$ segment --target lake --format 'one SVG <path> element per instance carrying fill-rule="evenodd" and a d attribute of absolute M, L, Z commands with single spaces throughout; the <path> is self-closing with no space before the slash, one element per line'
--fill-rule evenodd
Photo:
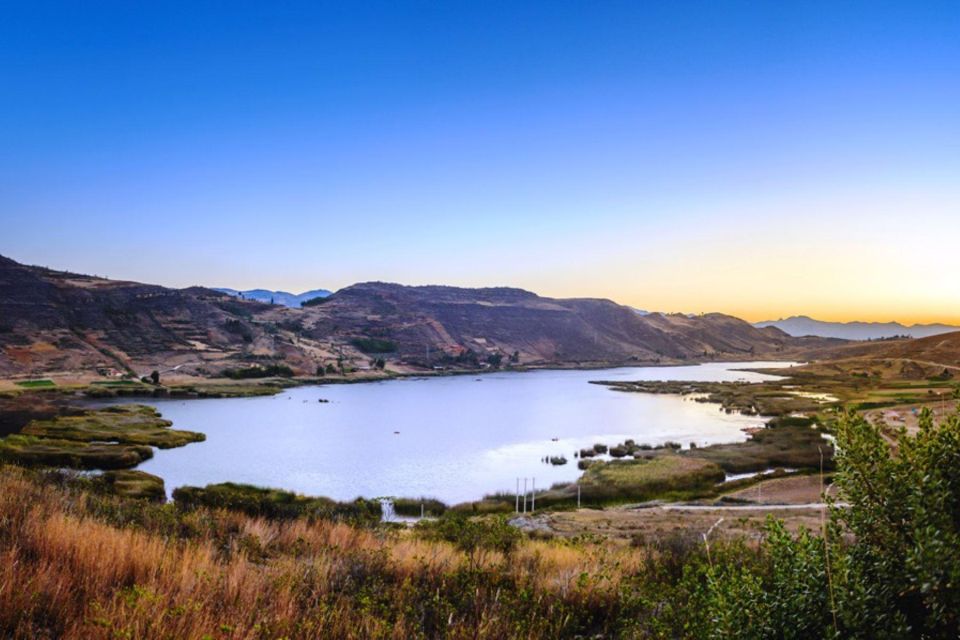
<path fill-rule="evenodd" d="M 450 504 L 475 499 L 496 491 L 514 492 L 517 477 L 535 477 L 538 489 L 579 477 L 573 452 L 597 442 L 613 445 L 629 438 L 654 445 L 670 441 L 702 445 L 745 440 L 744 427 L 762 425 L 760 417 L 724 413 L 716 406 L 677 396 L 618 392 L 587 383 L 591 380 L 636 380 L 759 381 L 775 377 L 736 369 L 784 366 L 791 363 L 739 362 L 676 367 L 635 367 L 595 370 L 543 370 L 403 379 L 357 384 L 338 384 L 292 388 L 272 397 L 185 400 L 175 399 L 135 400 L 155 406 L 175 427 L 204 432 L 208 440 L 177 449 L 163 450 L 137 468 L 164 477 L 168 491 L 179 486 L 231 481 L 280 488 L 342 500 L 363 496 L 436 497 Z M 563 454 L 570 461 L 564 466 L 543 464 L 542 457 Z"/>

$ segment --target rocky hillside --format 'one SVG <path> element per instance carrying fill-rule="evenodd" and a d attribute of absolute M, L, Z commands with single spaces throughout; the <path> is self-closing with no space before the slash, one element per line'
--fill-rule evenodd
<path fill-rule="evenodd" d="M 270 307 L 258 303 L 237 301 L 224 294 L 201 288 L 178 290 L 131 282 L 115 281 L 21 265 L 0 256 L 0 375 L 97 369 L 144 374 L 153 369 L 180 365 L 201 366 L 203 362 L 234 353 L 265 348 L 264 331 L 245 321 Z"/>
<path fill-rule="evenodd" d="M 477 354 L 481 361 L 490 356 L 514 357 L 524 363 L 562 363 L 577 364 L 676 361 L 782 355 L 807 344 L 775 329 L 758 329 L 739 319 L 720 314 L 709 314 L 692 318 L 684 315 L 638 314 L 632 309 L 604 299 L 553 299 L 515 288 L 466 289 L 440 286 L 412 287 L 386 283 L 362 283 L 340 290 L 324 302 L 308 310 L 313 335 L 350 334 L 375 336 L 403 359 L 429 365 Z"/>
<path fill-rule="evenodd" d="M 882 357 L 907 359 L 922 363 L 928 363 L 934 365 L 942 365 L 954 369 L 960 366 L 960 331 L 936 335 L 918 339 L 894 341 L 887 345 L 883 345 L 878 348 L 878 355 Z"/>
<path fill-rule="evenodd" d="M 303 375 L 337 360 L 362 369 L 373 359 L 384 358 L 389 368 L 410 370 L 422 367 L 472 368 L 489 366 L 617 364 L 635 362 L 680 362 L 703 359 L 745 359 L 757 357 L 795 357 L 802 349 L 830 347 L 830 341 L 793 338 L 774 328 L 759 329 L 733 317 L 717 314 L 698 316 L 647 314 L 602 299 L 552 299 L 514 288 L 465 289 L 441 286 L 412 287 L 382 283 L 364 283 L 351 286 L 300 310 L 262 304 L 199 287 L 179 290 L 131 282 L 116 281 L 26 266 L 0 256 L 0 376 L 89 371 L 143 375 L 153 370 L 212 376 L 226 369 L 280 361 Z"/>

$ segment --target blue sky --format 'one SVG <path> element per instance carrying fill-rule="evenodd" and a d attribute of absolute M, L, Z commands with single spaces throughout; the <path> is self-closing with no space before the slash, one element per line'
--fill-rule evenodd
<path fill-rule="evenodd" d="M 647 309 L 728 311 L 754 319 L 803 312 L 836 319 L 960 320 L 957 237 L 960 203 L 960 6 L 955 2 L 394 2 L 342 3 L 0 3 L 0 213 L 4 220 L 0 253 L 25 262 L 177 286 L 196 284 L 289 289 L 335 288 L 366 279 L 473 285 L 511 284 L 555 296 L 604 296 Z"/>

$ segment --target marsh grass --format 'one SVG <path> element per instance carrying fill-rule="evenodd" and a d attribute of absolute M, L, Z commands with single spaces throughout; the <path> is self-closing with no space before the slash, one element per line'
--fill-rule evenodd
<path fill-rule="evenodd" d="M 833 450 L 831 443 L 823 438 L 823 432 L 800 421 L 767 428 L 755 432 L 748 441 L 742 443 L 713 445 L 685 451 L 681 455 L 698 458 L 715 463 L 728 472 L 739 473 L 762 471 L 770 468 L 783 467 L 801 469 L 819 469 L 821 459 L 820 454 L 822 449 L 824 456 L 824 468 L 831 471 L 834 467 Z"/>
<path fill-rule="evenodd" d="M 704 460 L 664 454 L 650 459 L 628 460 L 616 460 L 589 466 L 580 480 L 581 496 L 589 501 L 616 499 L 647 500 L 669 493 L 701 491 L 710 489 L 726 476 L 717 465 Z"/>
<path fill-rule="evenodd" d="M 78 442 L 114 442 L 120 444 L 155 446 L 162 449 L 178 447 L 206 439 L 202 433 L 170 429 L 172 422 L 163 419 L 154 408 L 142 405 L 120 405 L 99 410 L 85 411 L 79 415 L 59 416 L 45 420 L 34 420 L 22 430 L 22 434 L 40 439 L 68 440 Z"/>
<path fill-rule="evenodd" d="M 17 433 L 0 439 L 0 460 L 27 465 L 43 465 L 84 469 L 102 469 L 113 470 L 133 467 L 153 456 L 153 447 L 170 448 L 204 440 L 205 436 L 200 433 L 169 429 L 172 423 L 163 419 L 153 408 L 140 405 L 126 405 L 33 419 Z"/>

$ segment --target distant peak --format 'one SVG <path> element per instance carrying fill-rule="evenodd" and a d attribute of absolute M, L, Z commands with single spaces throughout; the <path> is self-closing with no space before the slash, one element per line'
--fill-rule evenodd
<path fill-rule="evenodd" d="M 331 295 L 331 291 L 324 289 L 316 289 L 297 294 L 284 291 L 275 291 L 263 289 L 238 290 L 230 288 L 214 288 L 214 290 L 232 296 L 264 303 L 281 305 L 293 308 L 299 308 L 306 301 Z"/>

